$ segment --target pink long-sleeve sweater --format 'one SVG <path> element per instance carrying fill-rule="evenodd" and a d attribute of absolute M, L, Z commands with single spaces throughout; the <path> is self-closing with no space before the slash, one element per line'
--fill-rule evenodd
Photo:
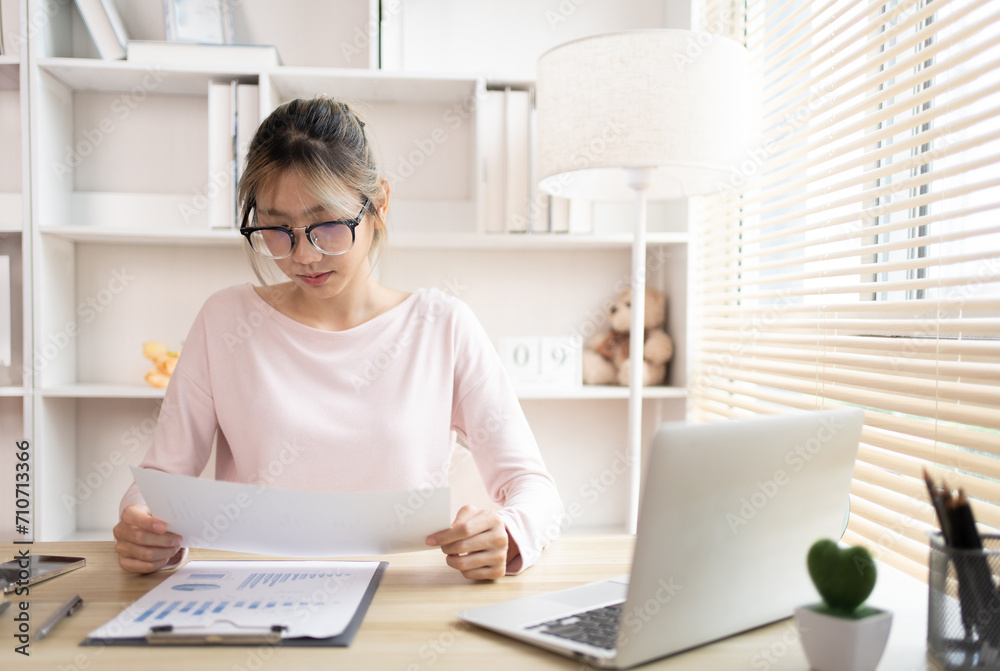
<path fill-rule="evenodd" d="M 333 332 L 308 327 L 279 312 L 258 296 L 250 283 L 222 290 L 208 299 L 193 324 L 167 390 L 152 445 L 141 466 L 176 473 L 198 476 L 210 457 L 213 441 L 217 437 L 216 479 L 294 489 L 346 491 L 394 490 L 446 485 L 453 430 L 470 449 L 490 496 L 502 507 L 499 512 L 521 553 L 508 564 L 507 573 L 516 573 L 533 564 L 548 541 L 558 533 L 562 504 L 498 355 L 468 306 L 454 297 L 434 289 L 419 289 L 397 306 L 350 330 Z M 123 498 L 120 509 L 143 500 L 134 482 Z"/>

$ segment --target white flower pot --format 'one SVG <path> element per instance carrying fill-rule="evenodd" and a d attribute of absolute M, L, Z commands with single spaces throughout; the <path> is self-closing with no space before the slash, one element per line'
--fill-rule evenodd
<path fill-rule="evenodd" d="M 874 671 L 883 653 L 891 627 L 892 613 L 888 611 L 881 611 L 860 619 L 848 619 L 813 610 L 808 606 L 795 609 L 795 621 L 799 631 L 800 639 L 811 668 L 816 671 Z"/>

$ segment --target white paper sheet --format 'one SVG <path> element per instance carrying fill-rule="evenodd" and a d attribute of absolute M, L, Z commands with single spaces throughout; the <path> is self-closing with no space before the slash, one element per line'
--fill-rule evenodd
<path fill-rule="evenodd" d="M 276 625 L 288 627 L 282 635 L 289 638 L 300 637 L 326 638 L 342 634 L 357 610 L 378 566 L 378 562 L 340 561 L 191 561 L 107 623 L 89 634 L 90 639 L 142 638 L 147 635 L 151 627 L 171 625 L 176 632 L 202 635 L 267 630 Z"/>
<path fill-rule="evenodd" d="M 381 492 L 324 492 L 289 490 L 191 477 L 132 467 L 133 475 L 153 516 L 166 522 L 169 530 L 182 536 L 185 546 L 237 551 L 289 557 L 337 557 L 364 556 L 431 549 L 424 543 L 427 536 L 450 526 L 450 494 L 447 488 Z"/>

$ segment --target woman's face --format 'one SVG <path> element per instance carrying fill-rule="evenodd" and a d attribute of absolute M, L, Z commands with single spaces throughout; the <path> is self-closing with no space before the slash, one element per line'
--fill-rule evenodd
<path fill-rule="evenodd" d="M 259 197 L 257 216 L 259 226 L 283 226 L 302 229 L 294 231 L 295 241 L 291 255 L 274 261 L 278 267 L 299 289 L 312 298 L 333 298 L 360 284 L 371 275 L 368 254 L 373 238 L 372 220 L 368 213 L 372 205 L 368 207 L 355 231 L 355 243 L 349 251 L 338 255 L 323 254 L 306 239 L 304 227 L 317 223 L 356 218 L 364 203 L 359 194 L 350 202 L 343 203 L 335 210 L 329 210 L 309 193 L 294 172 L 286 171 L 280 175 L 273 187 Z"/>

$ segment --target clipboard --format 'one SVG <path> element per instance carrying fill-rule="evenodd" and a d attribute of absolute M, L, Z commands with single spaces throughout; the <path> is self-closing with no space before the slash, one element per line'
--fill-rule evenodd
<path fill-rule="evenodd" d="M 346 626 L 340 633 L 329 637 L 289 636 L 287 627 L 281 624 L 253 627 L 233 623 L 231 632 L 206 632 L 197 627 L 150 624 L 142 636 L 96 636 L 92 634 L 83 640 L 81 645 L 90 646 L 248 646 L 269 645 L 291 647 L 346 647 L 350 645 L 362 623 L 366 613 L 388 565 L 388 561 L 379 561 Z M 270 564 L 294 563 L 277 561 Z M 201 562 L 208 565 L 214 562 Z M 230 562 L 235 564 L 244 562 Z"/>

